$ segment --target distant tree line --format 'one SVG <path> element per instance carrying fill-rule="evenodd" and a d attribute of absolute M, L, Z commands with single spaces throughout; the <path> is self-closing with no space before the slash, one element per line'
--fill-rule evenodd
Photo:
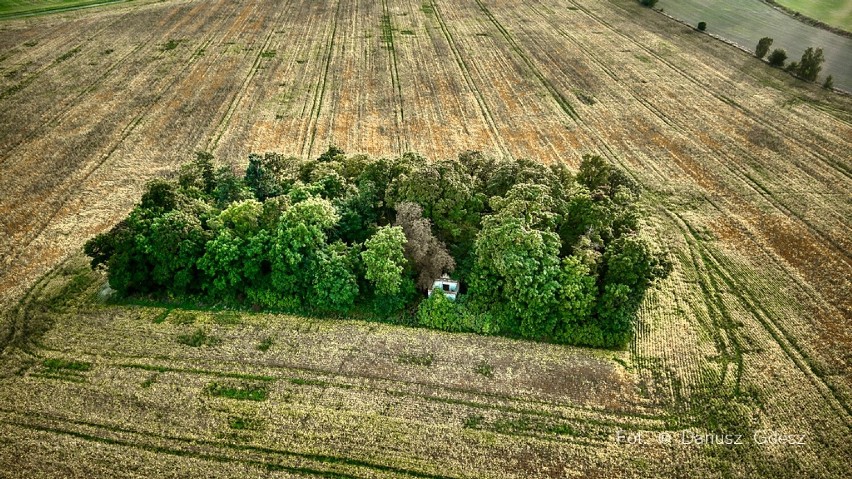
<path fill-rule="evenodd" d="M 816 81 L 821 70 L 824 59 L 823 48 L 817 48 L 809 47 L 803 54 L 799 62 L 792 62 L 788 65 L 785 70 L 805 81 L 814 82 Z M 774 67 L 783 68 L 788 58 L 787 52 L 783 49 L 779 48 L 768 53 L 774 39 L 768 37 L 764 37 L 759 40 L 755 50 L 755 55 L 762 60 L 765 56 L 768 63 Z M 823 86 L 828 89 L 833 88 L 833 77 L 827 76 Z"/>
<path fill-rule="evenodd" d="M 411 153 L 392 159 L 350 155 L 332 147 L 315 160 L 306 161 L 273 153 L 250 155 L 247 170 L 240 176 L 230 167 L 214 168 L 212 155 L 200 153 L 173 178 L 149 181 L 139 204 L 117 226 L 87 242 L 84 248 L 93 268 L 106 267 L 111 287 L 123 295 L 313 314 L 370 315 L 392 321 L 407 317 L 421 325 L 451 331 L 469 331 L 599 347 L 622 347 L 631 340 L 636 313 L 648 286 L 668 273 L 670 264 L 640 228 L 639 188 L 632 179 L 597 156 L 585 156 L 576 175 L 561 161 L 548 166 L 535 161 L 495 159 L 476 152 L 465 152 L 455 160 L 432 162 Z M 440 294 L 424 295 L 441 273 L 449 273 L 464 286 L 456 302 Z"/>
<path fill-rule="evenodd" d="M 822 63 L 824 62 L 823 49 L 809 47 L 804 53 L 799 62 L 791 62 L 784 70 L 803 80 L 815 83 L 822 68 Z M 769 49 L 773 42 L 773 38 L 765 37 L 759 40 L 755 50 L 755 54 L 758 58 L 762 59 L 766 58 L 767 62 L 774 67 L 783 68 L 788 58 L 786 50 L 780 48 L 776 49 L 769 53 Z M 639 3 L 647 7 L 652 8 L 656 6 L 658 0 L 639 0 Z M 833 88 L 833 78 L 828 74 L 822 86 L 827 89 Z M 698 31 L 706 31 L 707 23 L 702 21 L 697 24 Z"/>

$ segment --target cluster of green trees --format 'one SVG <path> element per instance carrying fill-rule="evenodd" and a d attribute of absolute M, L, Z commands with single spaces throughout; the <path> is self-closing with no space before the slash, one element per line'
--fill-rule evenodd
<path fill-rule="evenodd" d="M 787 71 L 806 81 L 815 82 L 822 68 L 822 64 L 824 60 L 823 48 L 817 48 L 809 47 L 803 54 L 799 62 L 791 62 L 786 68 Z M 774 39 L 768 37 L 764 37 L 759 40 L 755 50 L 755 55 L 762 60 L 765 56 L 769 64 L 779 68 L 783 68 L 788 58 L 787 52 L 783 49 L 779 48 L 768 53 Z M 828 89 L 833 88 L 833 79 L 831 75 L 827 75 L 823 86 Z"/>
<path fill-rule="evenodd" d="M 603 347 L 622 347 L 631 339 L 635 315 L 647 288 L 670 269 L 663 255 L 641 231 L 637 183 L 598 156 L 585 157 L 576 176 L 562 162 L 548 166 L 529 160 L 498 160 L 473 151 L 464 153 L 456 160 L 431 162 L 411 152 L 396 159 L 375 159 L 362 155 L 348 156 L 333 146 L 316 160 L 303 160 L 278 154 L 250 155 L 245 175 L 239 176 L 229 167 L 214 168 L 210 154 L 200 153 L 173 178 L 150 181 L 141 201 L 124 221 L 85 244 L 93 268 L 107 267 L 111 287 L 124 295 L 144 295 L 217 304 L 323 314 L 368 314 L 384 318 L 413 317 L 420 325 L 444 330 L 502 334 L 547 341 Z M 441 273 L 450 273 L 462 282 L 462 294 L 453 302 L 442 294 L 424 295 Z"/>

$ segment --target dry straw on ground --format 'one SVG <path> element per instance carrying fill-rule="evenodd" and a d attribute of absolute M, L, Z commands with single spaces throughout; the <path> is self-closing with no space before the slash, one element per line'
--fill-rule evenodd
<path fill-rule="evenodd" d="M 738 51 L 625 0 L 311 2 L 296 0 L 261 2 L 181 1 L 139 3 L 0 23 L 0 286 L 4 337 L 25 338 L 5 349 L 0 392 L 0 463 L 10 475 L 116 475 L 291 476 L 324 472 L 374 477 L 564 477 L 573 473 L 589 476 L 673 476 L 724 470 L 735 476 L 808 473 L 811 477 L 844 477 L 850 424 L 851 209 L 852 100 L 797 81 Z M 250 315 L 229 324 L 212 312 L 178 320 L 156 308 L 103 307 L 68 290 L 54 305 L 44 300 L 74 278 L 81 259 L 62 263 L 90 237 L 121 219 L 137 200 L 146 180 L 175 170 L 196 149 L 212 150 L 219 160 L 243 167 L 251 151 L 315 156 L 333 142 L 347 151 L 382 155 L 414 150 L 434 159 L 469 149 L 576 165 L 583 153 L 598 153 L 627 169 L 643 186 L 655 233 L 671 247 L 674 273 L 647 296 L 630 352 L 609 353 L 365 324 Z M 807 434 L 803 447 L 692 448 L 615 443 L 616 429 L 654 431 L 708 427 L 733 426 Z M 264 389 L 266 400 L 245 401 L 209 392 Z M 211 339 L 197 348 L 177 341 L 200 330 Z M 434 355 L 430 365 L 407 364 L 400 355 Z M 493 367 L 493 378 L 475 371 L 484 362 Z"/>

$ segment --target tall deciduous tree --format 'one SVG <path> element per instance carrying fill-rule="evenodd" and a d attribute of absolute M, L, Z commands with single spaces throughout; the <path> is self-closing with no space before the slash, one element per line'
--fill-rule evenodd
<path fill-rule="evenodd" d="M 404 249 L 406 238 L 402 228 L 398 226 L 384 226 L 379 228 L 374 235 L 365 242 L 365 249 L 361 254 L 366 268 L 365 277 L 375 285 L 375 295 L 393 296 L 400 293 L 403 280 L 403 271 L 407 264 L 404 254 Z"/>
<path fill-rule="evenodd" d="M 769 49 L 773 43 L 773 39 L 769 37 L 764 37 L 759 40 L 755 50 L 755 54 L 758 58 L 763 59 L 769 51 Z"/>
<path fill-rule="evenodd" d="M 259 200 L 282 194 L 286 183 L 294 181 L 296 173 L 294 166 L 299 162 L 293 158 L 288 158 L 276 153 L 267 153 L 263 156 L 252 153 L 249 157 L 249 163 L 245 175 L 245 182 Z"/>
<path fill-rule="evenodd" d="M 280 294 L 293 297 L 302 297 L 304 288 L 309 287 L 309 280 L 306 285 L 305 271 L 309 271 L 317 253 L 322 250 L 327 241 L 326 231 L 335 225 L 339 217 L 330 201 L 322 198 L 309 198 L 290 207 L 283 213 L 273 243 L 271 280 L 276 291 Z"/>
<path fill-rule="evenodd" d="M 494 202 L 495 214 L 483 218 L 483 225 L 475 243 L 475 261 L 470 288 L 471 294 L 477 296 L 480 303 L 505 305 L 501 312 L 504 329 L 533 338 L 548 337 L 553 334 L 558 318 L 552 314 L 556 305 L 556 293 L 559 287 L 560 260 L 559 255 L 561 243 L 558 235 L 551 230 L 553 213 L 547 207 L 553 203 L 546 193 L 527 184 L 520 184 L 512 187 L 505 200 Z"/>
<path fill-rule="evenodd" d="M 805 81 L 815 82 L 822 68 L 822 64 L 824 61 L 824 57 L 822 48 L 815 49 L 809 46 L 803 54 L 798 65 L 796 74 Z"/>
<path fill-rule="evenodd" d="M 359 291 L 356 277 L 352 270 L 345 246 L 322 249 L 316 256 L 309 274 L 311 278 L 311 293 L 308 299 L 308 303 L 320 311 L 345 312 L 351 308 Z"/>

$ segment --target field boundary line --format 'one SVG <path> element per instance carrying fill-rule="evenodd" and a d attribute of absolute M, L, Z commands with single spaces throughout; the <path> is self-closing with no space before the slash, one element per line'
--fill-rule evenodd
<path fill-rule="evenodd" d="M 788 217 L 794 218 L 809 231 L 821 239 L 842 256 L 846 258 L 846 264 L 852 257 L 852 252 L 846 250 L 829 237 L 823 231 L 804 219 L 801 215 L 793 211 L 781 202 L 758 182 L 753 179 L 740 167 L 735 169 L 731 166 L 740 164 L 732 155 L 725 152 L 721 153 L 730 161 L 722 162 L 716 161 L 777 209 Z M 588 16 L 637 46 L 697 86 L 705 87 L 690 75 L 662 57 L 652 50 L 625 34 L 620 32 L 611 25 L 572 0 L 570 1 Z M 655 116 L 682 134 L 686 134 L 686 130 L 681 126 L 676 126 L 673 122 L 675 121 L 627 88 L 626 91 L 650 111 Z M 726 101 L 723 96 L 708 88 L 706 90 L 719 100 L 741 111 L 746 117 L 759 124 L 771 129 L 776 133 L 781 133 L 777 128 L 761 120 L 736 102 Z M 736 148 L 740 153 L 754 160 L 754 156 L 737 144 Z M 799 164 L 800 169 L 806 173 L 809 169 Z M 810 154 L 818 159 L 823 157 L 813 152 Z M 833 163 L 822 160 L 837 171 Z M 565 33 L 557 29 L 561 36 L 565 36 Z"/>
<path fill-rule="evenodd" d="M 718 100 L 740 111 L 747 117 L 771 131 L 783 137 L 789 136 L 780 131 L 777 126 L 762 119 L 760 115 L 756 115 L 752 111 L 711 88 L 709 84 L 704 84 L 683 69 L 679 68 L 650 48 L 642 44 L 593 13 L 587 8 L 581 5 L 575 0 L 568 0 L 581 11 L 591 18 L 600 23 L 617 35 L 627 40 L 646 52 L 678 74 L 685 78 L 695 85 L 708 92 Z M 817 160 L 822 162 L 838 172 L 848 180 L 852 178 L 852 172 L 845 165 L 837 163 L 810 148 L 806 147 L 796 138 L 795 142 L 802 146 L 804 151 Z M 629 17 L 630 12 L 622 6 L 611 1 L 607 2 L 625 12 L 625 16 Z M 805 171 L 807 165 L 796 162 Z"/>
<path fill-rule="evenodd" d="M 122 4 L 128 4 L 135 0 L 101 0 L 91 3 L 86 3 L 79 5 L 74 5 L 65 7 L 59 6 L 42 8 L 21 12 L 5 14 L 0 14 L 0 21 L 18 19 L 50 14 L 65 13 L 81 10 L 99 7 L 114 6 Z"/>

